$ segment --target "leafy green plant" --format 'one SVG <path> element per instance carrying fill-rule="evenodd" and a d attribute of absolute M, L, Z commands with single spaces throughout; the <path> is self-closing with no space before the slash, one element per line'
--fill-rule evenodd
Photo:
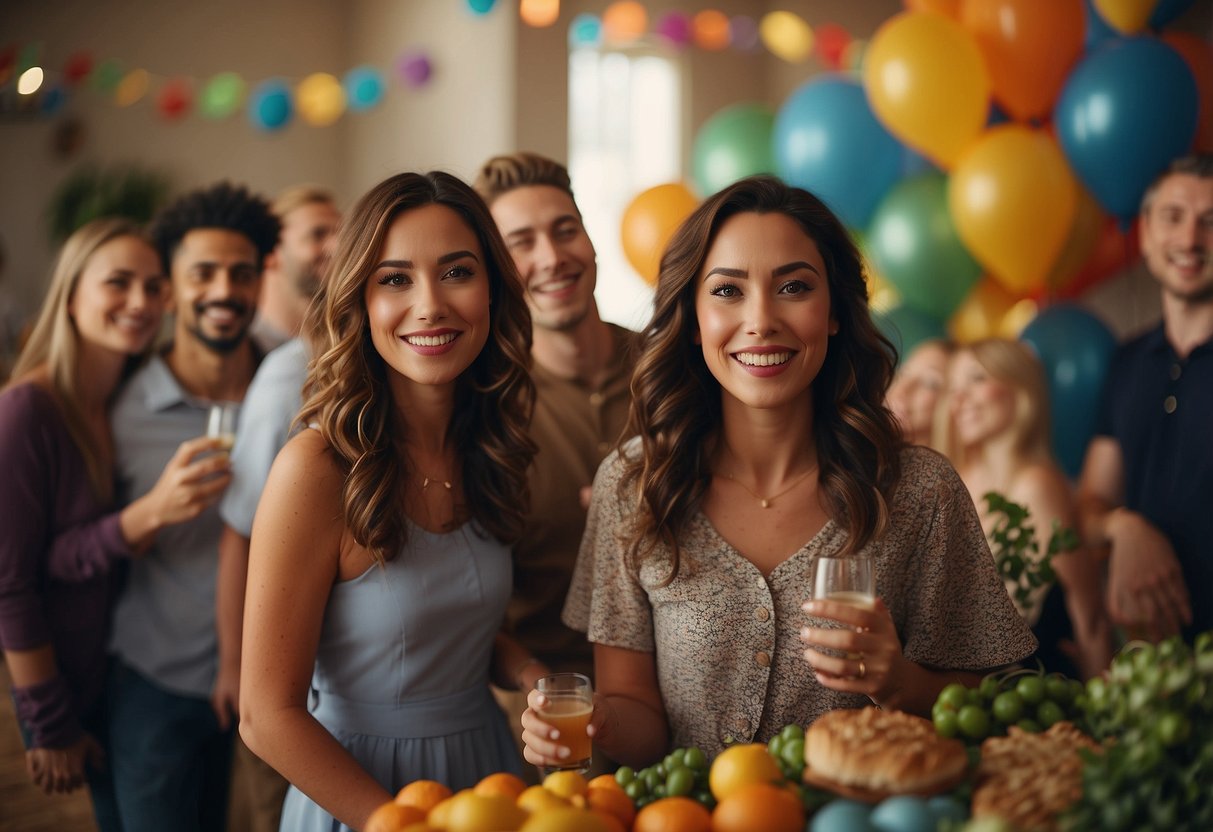
<path fill-rule="evenodd" d="M 991 534 L 991 546 L 999 574 L 1016 585 L 1013 594 L 1018 606 L 1026 612 L 1031 609 L 1033 592 L 1039 588 L 1051 584 L 1056 578 L 1051 561 L 1055 555 L 1075 549 L 1079 544 L 1077 533 L 1072 529 L 1063 527 L 1055 520 L 1044 555 L 1039 555 L 1040 549 L 1034 526 L 1028 523 L 1029 513 L 1027 508 L 1010 500 L 996 492 L 988 492 L 984 496 L 989 514 L 1000 515 Z"/>
<path fill-rule="evenodd" d="M 47 219 L 50 236 L 55 245 L 61 243 L 77 229 L 88 222 L 101 217 L 124 217 L 145 224 L 163 203 L 169 192 L 169 179 L 161 173 L 131 165 L 103 168 L 93 165 L 86 165 L 77 169 L 66 178 L 53 193 L 47 208 Z"/>

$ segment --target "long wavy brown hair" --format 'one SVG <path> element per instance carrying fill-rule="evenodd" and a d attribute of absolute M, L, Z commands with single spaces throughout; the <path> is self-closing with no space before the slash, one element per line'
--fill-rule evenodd
<path fill-rule="evenodd" d="M 300 422 L 317 425 L 345 476 L 342 496 L 344 519 L 356 542 L 367 548 L 379 563 L 392 558 L 408 539 L 403 497 L 409 472 L 404 445 L 404 428 L 388 386 L 388 369 L 371 342 L 364 299 L 365 286 L 379 258 L 388 228 L 401 213 L 434 203 L 453 209 L 476 235 L 484 253 L 490 286 L 490 336 L 481 352 L 457 383 L 455 407 L 447 435 L 461 455 L 460 468 L 468 514 L 484 531 L 503 542 L 512 543 L 519 537 L 529 501 L 526 471 L 536 450 L 527 432 L 535 394 L 529 374 L 531 325 L 518 274 L 487 208 L 471 188 L 449 173 L 401 173 L 380 183 L 364 195 L 341 225 L 327 285 L 311 306 L 306 327 L 314 351 L 305 388 Z"/>
<path fill-rule="evenodd" d="M 871 321 L 862 262 L 856 246 L 836 216 L 816 196 L 766 175 L 740 180 L 703 202 L 675 233 L 662 258 L 653 316 L 642 336 L 642 353 L 634 372 L 628 436 L 640 435 L 641 454 L 625 455 L 624 484 L 637 490 L 640 506 L 630 542 L 631 557 L 643 560 L 663 544 L 673 555 L 666 584 L 679 574 L 679 538 L 711 483 L 710 458 L 718 440 L 722 419 L 722 392 L 694 339 L 698 328 L 694 302 L 704 261 L 717 233 L 727 219 L 741 213 L 781 213 L 794 220 L 815 243 L 826 267 L 832 315 L 840 330 L 830 340 L 824 363 L 812 386 L 815 437 L 819 463 L 819 481 L 828 513 L 849 532 L 843 553 L 857 551 L 884 531 L 889 515 L 889 501 L 900 476 L 899 454 L 903 444 L 893 416 L 882 404 L 894 371 L 896 350 Z"/>

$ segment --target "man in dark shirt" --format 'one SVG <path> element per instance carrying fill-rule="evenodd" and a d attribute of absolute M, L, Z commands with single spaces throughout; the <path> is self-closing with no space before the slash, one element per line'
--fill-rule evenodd
<path fill-rule="evenodd" d="M 1085 535 L 1090 542 L 1109 546 L 1107 605 L 1113 619 L 1134 634 L 1157 640 L 1181 632 L 1190 642 L 1197 633 L 1213 628 L 1213 154 L 1200 154 L 1177 160 L 1145 193 L 1140 217 L 1141 248 L 1147 267 L 1160 286 L 1163 314 L 1161 326 L 1120 347 L 1110 367 L 1094 439 L 1088 448 L 1079 488 Z"/>

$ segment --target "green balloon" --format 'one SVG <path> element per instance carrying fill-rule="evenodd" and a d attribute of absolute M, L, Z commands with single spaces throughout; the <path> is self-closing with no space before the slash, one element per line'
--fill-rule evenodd
<path fill-rule="evenodd" d="M 758 104 L 737 104 L 717 112 L 700 129 L 693 143 L 692 175 L 701 195 L 710 195 L 744 177 L 762 173 L 774 173 L 775 167 L 772 140 L 775 116 L 769 108 Z"/>
<path fill-rule="evenodd" d="M 233 72 L 222 72 L 212 77 L 205 86 L 200 97 L 199 109 L 206 118 L 221 119 L 230 116 L 242 106 L 246 92 L 246 84 L 240 76 Z"/>
<path fill-rule="evenodd" d="M 969 253 L 958 236 L 948 208 L 946 175 L 932 172 L 904 179 L 892 188 L 877 207 L 867 234 L 868 249 L 878 270 L 897 290 L 905 304 L 941 321 L 949 318 L 982 276 L 982 267 Z"/>

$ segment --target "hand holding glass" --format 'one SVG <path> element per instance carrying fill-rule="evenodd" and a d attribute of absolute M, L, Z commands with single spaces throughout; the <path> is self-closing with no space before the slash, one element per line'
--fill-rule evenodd
<path fill-rule="evenodd" d="M 593 710 L 593 692 L 590 679 L 582 674 L 572 673 L 559 673 L 539 678 L 536 688 L 549 701 L 539 717 L 558 731 L 559 735 L 556 741 L 570 749 L 569 757 L 559 764 L 544 767 L 544 774 L 562 770 L 575 770 L 584 774 L 590 769 L 592 753 L 591 739 L 586 732 Z"/>

